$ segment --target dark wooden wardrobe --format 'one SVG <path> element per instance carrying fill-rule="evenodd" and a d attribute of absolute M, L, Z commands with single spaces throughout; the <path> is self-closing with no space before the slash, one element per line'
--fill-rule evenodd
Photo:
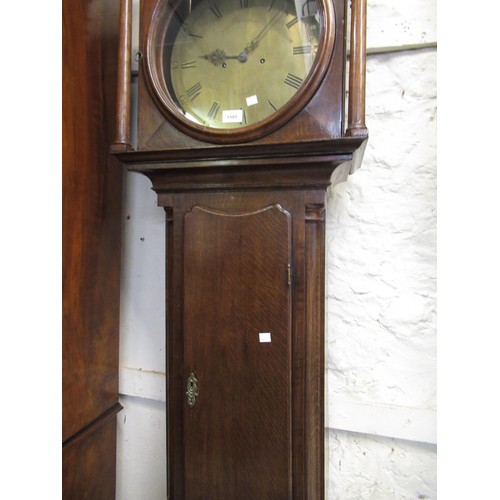
<path fill-rule="evenodd" d="M 119 24 L 119 2 L 115 0 L 63 0 L 62 48 L 63 140 L 62 156 L 63 204 L 63 302 L 62 419 L 63 499 L 68 500 L 105 500 L 115 498 L 116 457 L 116 415 L 121 408 L 118 402 L 118 361 L 122 171 L 118 162 L 108 154 L 114 131 L 117 39 Z"/>

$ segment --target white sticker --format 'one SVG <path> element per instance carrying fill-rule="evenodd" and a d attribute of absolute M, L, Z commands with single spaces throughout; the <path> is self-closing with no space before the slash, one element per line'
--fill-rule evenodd
<path fill-rule="evenodd" d="M 271 341 L 271 335 L 269 332 L 265 332 L 263 333 L 259 333 L 259 337 L 260 343 L 270 343 Z"/>
<path fill-rule="evenodd" d="M 258 100 L 256 95 L 252 95 L 254 96 L 247 97 L 246 100 L 247 106 L 251 107 L 250 106 L 258 104 Z"/>
<path fill-rule="evenodd" d="M 243 110 L 239 109 L 235 110 L 223 110 L 222 113 L 222 122 L 225 123 L 241 123 L 243 120 Z"/>

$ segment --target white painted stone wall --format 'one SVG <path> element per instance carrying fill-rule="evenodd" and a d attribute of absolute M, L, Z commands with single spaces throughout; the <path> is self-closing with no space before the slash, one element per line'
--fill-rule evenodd
<path fill-rule="evenodd" d="M 435 381 L 436 355 L 436 224 L 435 71 L 436 55 L 434 49 L 371 56 L 368 67 L 369 103 L 367 120 L 370 126 L 370 141 L 366 151 L 363 167 L 344 183 L 329 191 L 327 217 L 328 295 L 328 375 L 333 401 L 339 397 L 359 402 L 435 411 L 436 399 Z M 428 429 L 428 440 L 434 441 L 433 429 Z M 422 429 L 414 429 L 421 439 Z"/>
<path fill-rule="evenodd" d="M 345 182 L 327 192 L 327 301 L 326 486 L 328 500 L 436 499 L 436 47 L 436 0 L 368 0 L 367 121 L 370 137 L 362 167 Z M 145 177 L 127 173 L 125 191 L 121 319 L 120 388 L 124 409 L 118 418 L 118 477 L 117 496 L 118 500 L 165 499 L 165 495 L 164 284 L 164 216 Z"/>
<path fill-rule="evenodd" d="M 436 454 L 434 445 L 379 436 L 368 435 L 327 429 L 326 436 L 327 449 L 326 458 L 326 488 L 328 500 L 360 500 L 364 499 L 377 500 L 424 500 L 436 498 Z"/>

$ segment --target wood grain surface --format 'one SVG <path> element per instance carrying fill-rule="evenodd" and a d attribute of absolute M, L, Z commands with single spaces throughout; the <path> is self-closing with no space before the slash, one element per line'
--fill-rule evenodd
<path fill-rule="evenodd" d="M 114 130 L 115 116 L 116 54 L 119 23 L 118 3 L 112 0 L 63 0 L 63 96 L 62 201 L 63 251 L 62 386 L 63 483 L 65 499 L 72 500 L 81 498 L 114 499 L 115 469 L 115 418 L 94 433 L 90 432 L 118 402 L 118 353 L 122 168 L 108 153 Z M 75 436 L 80 436 L 79 442 L 75 446 Z"/>

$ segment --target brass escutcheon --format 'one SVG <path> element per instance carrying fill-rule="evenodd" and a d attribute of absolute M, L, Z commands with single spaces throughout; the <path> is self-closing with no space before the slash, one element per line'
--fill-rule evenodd
<path fill-rule="evenodd" d="M 197 382 L 198 382 L 193 372 L 192 371 L 187 381 L 187 389 L 186 393 L 187 397 L 187 403 L 190 408 L 192 408 L 196 402 L 197 396 L 198 398 L 199 392 Z"/>

